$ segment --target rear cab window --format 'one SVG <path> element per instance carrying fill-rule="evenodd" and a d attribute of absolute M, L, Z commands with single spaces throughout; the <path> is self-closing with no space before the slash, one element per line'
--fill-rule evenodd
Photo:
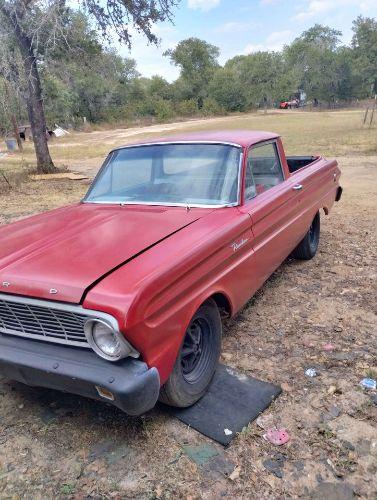
<path fill-rule="evenodd" d="M 283 182 L 284 180 L 284 176 L 276 142 L 270 142 L 254 146 L 249 150 L 247 159 L 245 185 L 245 200 L 249 200 Z"/>

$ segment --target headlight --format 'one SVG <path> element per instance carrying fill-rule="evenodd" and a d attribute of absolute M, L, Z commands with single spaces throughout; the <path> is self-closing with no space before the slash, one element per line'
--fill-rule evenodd
<path fill-rule="evenodd" d="M 106 325 L 98 322 L 93 325 L 92 331 L 92 336 L 93 340 L 96 345 L 102 352 L 108 356 L 113 357 L 118 357 L 120 349 L 120 345 L 119 341 L 114 332 Z"/>
<path fill-rule="evenodd" d="M 128 343 L 120 333 L 113 329 L 113 327 L 105 321 L 100 319 L 90 319 L 85 322 L 84 329 L 88 342 L 92 348 L 98 355 L 107 360 L 113 361 L 117 361 L 129 356 L 138 357 L 139 353 Z"/>

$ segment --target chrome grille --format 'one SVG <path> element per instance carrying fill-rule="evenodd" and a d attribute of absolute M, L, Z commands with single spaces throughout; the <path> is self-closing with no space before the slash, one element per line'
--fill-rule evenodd
<path fill-rule="evenodd" d="M 0 298 L 0 332 L 5 334 L 16 335 L 24 337 L 71 345 L 75 345 L 89 348 L 84 331 L 84 324 L 89 315 L 69 310 L 63 307 L 57 308 L 42 305 L 38 305 L 44 301 L 30 300 L 30 303 L 24 300 L 11 299 L 9 300 Z"/>

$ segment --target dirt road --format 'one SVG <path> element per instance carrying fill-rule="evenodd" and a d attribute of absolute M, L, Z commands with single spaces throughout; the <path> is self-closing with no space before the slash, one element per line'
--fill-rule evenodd
<path fill-rule="evenodd" d="M 272 423 L 287 428 L 292 441 L 277 449 L 262 439 L 263 430 L 254 421 L 225 449 L 156 409 L 141 418 L 128 418 L 116 409 L 85 399 L 2 380 L 0 387 L 0 497 L 5 498 L 162 498 L 263 498 L 306 497 L 326 499 L 370 498 L 377 496 L 377 417 L 376 394 L 365 392 L 358 385 L 363 376 L 377 377 L 376 262 L 377 156 L 349 156 L 339 159 L 343 172 L 344 197 L 328 218 L 323 216 L 320 248 L 317 257 L 309 262 L 286 261 L 239 315 L 226 323 L 223 350 L 223 362 L 246 373 L 281 385 L 284 392 L 266 413 Z M 87 186 L 71 181 L 25 183 L 20 189 L 0 195 L 1 224 L 22 216 L 79 199 Z M 312 379 L 305 376 L 304 370 L 314 367 L 320 375 Z M 336 347 L 332 352 L 324 351 L 323 346 L 330 343 Z M 236 468 L 235 479 L 226 477 Z M 206 461 L 203 457 L 209 454 L 216 458 Z"/>

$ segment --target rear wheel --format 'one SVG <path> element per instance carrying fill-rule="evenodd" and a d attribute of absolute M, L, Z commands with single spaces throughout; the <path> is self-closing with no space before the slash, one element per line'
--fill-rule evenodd
<path fill-rule="evenodd" d="M 216 303 L 212 300 L 208 300 L 198 310 L 193 317 L 187 329 L 171 375 L 160 391 L 160 401 L 171 406 L 184 407 L 192 405 L 204 395 L 211 381 L 217 367 L 221 348 L 222 325 L 220 315 Z"/>
<path fill-rule="evenodd" d="M 292 253 L 292 257 L 303 260 L 308 260 L 312 259 L 315 255 L 317 251 L 319 243 L 320 233 L 320 215 L 318 211 L 312 222 L 308 231 L 303 239 L 295 249 Z"/>

